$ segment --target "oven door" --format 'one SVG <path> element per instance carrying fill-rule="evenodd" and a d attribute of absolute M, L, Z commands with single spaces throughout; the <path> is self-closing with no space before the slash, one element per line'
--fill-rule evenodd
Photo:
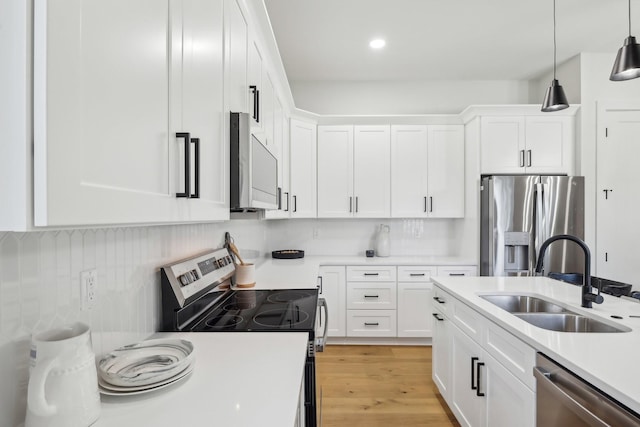
<path fill-rule="evenodd" d="M 318 353 L 324 351 L 324 347 L 326 343 L 328 331 L 328 308 L 326 300 L 323 298 L 318 298 L 318 307 L 316 320 L 315 335 L 315 349 Z"/>

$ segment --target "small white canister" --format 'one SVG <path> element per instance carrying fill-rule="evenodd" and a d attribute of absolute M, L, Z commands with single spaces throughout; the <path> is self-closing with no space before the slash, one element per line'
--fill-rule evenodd
<path fill-rule="evenodd" d="M 235 280 L 236 287 L 241 288 L 250 288 L 255 286 L 255 265 L 251 263 L 242 264 L 236 265 Z"/>

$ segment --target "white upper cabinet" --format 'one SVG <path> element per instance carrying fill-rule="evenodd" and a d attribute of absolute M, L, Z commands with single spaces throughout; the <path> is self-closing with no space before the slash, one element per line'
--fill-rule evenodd
<path fill-rule="evenodd" d="M 262 127 L 261 118 L 261 111 L 260 93 L 262 89 L 262 57 L 259 49 L 256 43 L 255 37 L 251 37 L 249 41 L 248 52 L 248 67 L 247 67 L 249 99 L 249 112 L 253 118 L 252 125 L 256 129 Z"/>
<path fill-rule="evenodd" d="M 316 217 L 316 125 L 311 123 L 291 118 L 290 133 L 290 200 L 289 209 L 291 218 L 312 218 Z"/>
<path fill-rule="evenodd" d="M 481 170 L 482 174 L 506 173 L 521 174 L 525 173 L 534 174 L 541 173 L 572 174 L 574 167 L 574 147 L 575 121 L 572 116 L 538 115 L 531 116 L 486 116 L 481 118 Z"/>
<path fill-rule="evenodd" d="M 317 151 L 318 159 L 318 217 L 335 218 L 351 217 L 354 211 L 353 178 L 354 161 L 353 156 L 354 141 L 353 134 L 354 128 L 350 125 L 343 126 L 318 126 L 318 147 Z"/>
<path fill-rule="evenodd" d="M 320 126 L 318 132 L 318 217 L 354 217 L 367 218 L 390 217 L 390 129 L 389 125 L 371 126 L 348 126 Z"/>
<path fill-rule="evenodd" d="M 227 95 L 229 111 L 234 112 L 242 112 L 249 113 L 253 111 L 249 109 L 248 102 L 248 78 L 247 74 L 248 66 L 248 26 L 247 21 L 237 0 L 224 0 L 225 30 L 225 77 L 226 79 L 225 88 Z"/>
<path fill-rule="evenodd" d="M 159 222 L 228 219 L 228 206 L 226 193 L 228 154 L 224 143 L 222 111 L 223 106 L 222 1 L 186 0 L 179 2 L 144 0 L 133 2 L 122 0 L 84 4 L 38 0 L 35 4 L 34 35 L 34 186 L 35 224 L 39 226 Z M 176 193 L 185 193 L 192 197 L 176 199 Z M 186 139 L 190 155 L 186 159 Z M 118 31 L 112 31 L 116 22 Z"/>
<path fill-rule="evenodd" d="M 464 128 L 460 125 L 393 125 L 391 129 L 391 217 L 426 217 L 455 218 L 464 216 Z"/>
<path fill-rule="evenodd" d="M 288 203 L 289 187 L 289 155 L 288 151 L 289 145 L 288 140 L 288 127 L 282 106 L 279 99 L 275 97 L 273 117 L 273 144 L 272 153 L 276 156 L 278 163 L 278 209 L 265 211 L 265 219 L 280 219 L 289 217 Z M 285 139 L 285 129 L 287 131 L 287 135 Z"/>
<path fill-rule="evenodd" d="M 261 106 L 260 119 L 262 126 L 262 133 L 263 137 L 262 141 L 272 154 L 276 155 L 276 148 L 274 144 L 274 89 L 269 73 L 263 72 L 262 83 L 262 90 L 260 94 L 260 102 Z"/>

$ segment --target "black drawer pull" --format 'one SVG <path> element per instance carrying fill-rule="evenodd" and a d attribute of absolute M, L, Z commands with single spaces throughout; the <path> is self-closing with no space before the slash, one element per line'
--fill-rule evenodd
<path fill-rule="evenodd" d="M 480 374 L 481 370 L 480 367 L 485 365 L 486 364 L 482 362 L 478 362 L 477 364 L 476 377 L 476 383 L 477 387 L 476 394 L 477 396 L 482 397 L 486 395 L 479 390 L 481 390 L 480 379 Z"/>
<path fill-rule="evenodd" d="M 191 197 L 190 185 L 191 181 L 190 165 L 191 161 L 190 156 L 190 150 L 191 140 L 190 133 L 186 132 L 176 132 L 176 138 L 184 138 L 184 181 L 185 179 L 184 188 L 184 192 L 175 193 L 177 198 L 187 198 Z"/>
<path fill-rule="evenodd" d="M 410 276 L 413 277 L 418 277 L 425 276 L 425 273 L 410 273 Z"/>
<path fill-rule="evenodd" d="M 440 299 L 440 297 L 436 296 L 432 298 L 438 302 L 438 303 L 443 304 L 445 303 L 445 301 Z"/>
<path fill-rule="evenodd" d="M 449 276 L 465 276 L 465 273 L 449 273 Z"/>
<path fill-rule="evenodd" d="M 364 276 L 377 276 L 380 274 L 378 273 L 364 273 Z"/>
<path fill-rule="evenodd" d="M 378 322 L 374 322 L 370 323 L 366 322 L 363 324 L 366 326 L 379 326 L 379 323 Z"/>
<path fill-rule="evenodd" d="M 364 298 L 379 298 L 379 295 L 366 295 L 365 293 Z"/>
<path fill-rule="evenodd" d="M 474 374 L 475 368 L 475 363 L 480 359 L 477 357 L 471 357 L 471 389 L 473 390 L 477 390 L 478 388 L 477 384 L 474 384 L 474 379 L 476 379 L 476 381 L 478 377 Z"/>
<path fill-rule="evenodd" d="M 439 321 L 444 321 L 444 318 L 440 317 L 439 317 L 438 313 L 432 313 L 433 317 L 437 319 Z"/>

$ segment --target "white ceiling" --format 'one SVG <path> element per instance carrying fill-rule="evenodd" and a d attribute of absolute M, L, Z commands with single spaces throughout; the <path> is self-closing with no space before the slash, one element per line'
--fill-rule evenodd
<path fill-rule="evenodd" d="M 551 69 L 553 61 L 553 0 L 265 0 L 266 5 L 289 81 L 456 80 L 527 80 Z M 557 0 L 557 42 L 559 63 L 581 52 L 611 52 L 611 63 L 628 33 L 627 0 Z M 640 26 L 640 2 L 632 3 L 632 35 Z M 368 43 L 374 37 L 386 38 L 387 46 L 378 52 L 369 48 Z"/>

